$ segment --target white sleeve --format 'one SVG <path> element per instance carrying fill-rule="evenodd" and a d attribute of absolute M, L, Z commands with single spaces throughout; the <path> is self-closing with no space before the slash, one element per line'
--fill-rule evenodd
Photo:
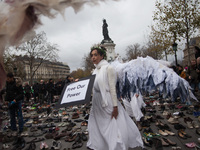
<path fill-rule="evenodd" d="M 113 102 L 113 106 L 117 106 L 117 103 L 118 99 L 117 101 L 116 86 L 116 77 L 114 68 L 111 66 L 110 65 L 107 69 L 108 73 L 108 79 L 109 85 L 111 96 Z"/>

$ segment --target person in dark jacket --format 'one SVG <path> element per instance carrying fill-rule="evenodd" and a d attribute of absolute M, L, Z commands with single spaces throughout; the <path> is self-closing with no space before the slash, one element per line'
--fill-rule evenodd
<path fill-rule="evenodd" d="M 61 93 L 63 89 L 64 85 L 62 80 L 60 78 L 59 80 L 56 84 L 55 87 L 56 85 L 56 95 L 61 95 Z"/>
<path fill-rule="evenodd" d="M 37 101 L 37 99 L 39 95 L 38 96 L 39 90 L 39 86 L 38 82 L 35 82 L 33 86 L 33 94 L 35 104 Z"/>
<path fill-rule="evenodd" d="M 198 59 L 196 58 L 200 57 L 200 48 L 197 46 L 193 47 L 195 48 L 195 58 Z"/>
<path fill-rule="evenodd" d="M 38 85 L 38 89 L 39 91 L 38 92 L 40 104 L 43 104 L 44 102 L 44 98 L 46 93 L 46 89 L 45 84 L 43 80 L 40 80 L 40 84 Z"/>
<path fill-rule="evenodd" d="M 53 81 L 52 79 L 49 79 L 49 81 L 46 85 L 46 87 L 48 94 L 48 104 L 53 103 L 53 97 L 55 90 L 54 86 Z"/>
<path fill-rule="evenodd" d="M 29 99 L 31 98 L 31 86 L 26 82 L 24 87 L 24 91 L 27 103 L 28 101 L 29 103 Z"/>
<path fill-rule="evenodd" d="M 7 101 L 9 108 L 10 114 L 10 118 L 11 130 L 16 131 L 17 131 L 16 122 L 16 115 L 17 113 L 19 128 L 19 133 L 23 132 L 23 120 L 21 104 L 24 96 L 22 85 L 22 82 L 20 78 L 15 79 L 13 74 L 12 73 L 8 73 L 7 75 L 6 90 L 5 101 Z"/>
<path fill-rule="evenodd" d="M 65 82 L 66 84 L 70 83 L 74 81 L 74 78 L 72 76 L 68 75 L 66 78 Z"/>
<path fill-rule="evenodd" d="M 198 86 L 198 71 L 196 63 L 196 60 L 195 59 L 191 61 L 191 66 L 188 67 L 187 76 L 188 74 L 188 81 L 189 83 L 192 88 L 192 92 L 195 93 L 195 91 Z"/>

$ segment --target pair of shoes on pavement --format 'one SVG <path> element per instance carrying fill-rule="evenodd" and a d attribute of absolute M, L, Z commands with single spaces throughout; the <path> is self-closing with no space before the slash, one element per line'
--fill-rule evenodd
<path fill-rule="evenodd" d="M 60 150 L 62 145 L 61 146 L 61 141 L 57 141 L 53 140 L 52 142 L 52 146 L 50 150 Z"/>

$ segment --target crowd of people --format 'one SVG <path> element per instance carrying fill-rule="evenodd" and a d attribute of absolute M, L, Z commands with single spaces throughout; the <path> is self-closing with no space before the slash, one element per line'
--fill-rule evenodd
<path fill-rule="evenodd" d="M 34 98 L 34 102 L 37 103 L 43 104 L 45 100 L 48 104 L 53 103 L 53 96 L 57 96 L 61 95 L 61 93 L 66 83 L 68 83 L 74 80 L 75 79 L 71 76 L 69 74 L 66 78 L 66 80 L 59 79 L 57 82 L 53 81 L 53 79 L 49 79 L 48 81 L 40 80 L 40 82 L 39 83 L 35 81 L 33 85 L 30 85 L 27 81 L 23 86 L 22 84 L 23 93 L 24 97 L 23 95 L 22 101 L 29 102 L 30 99 L 33 98 Z M 6 92 L 6 88 L 1 91 L 1 95 L 3 96 Z M 13 80 L 18 80 L 21 78 L 15 77 L 13 75 Z M 8 73 L 11 74 L 13 73 Z"/>
<path fill-rule="evenodd" d="M 189 67 L 188 65 L 183 66 L 179 64 L 178 63 L 176 67 L 173 67 L 173 69 L 177 74 L 183 78 L 188 81 L 193 90 L 194 95 L 197 91 L 200 91 L 200 48 L 196 46 L 195 47 L 195 58 L 191 60 Z"/>

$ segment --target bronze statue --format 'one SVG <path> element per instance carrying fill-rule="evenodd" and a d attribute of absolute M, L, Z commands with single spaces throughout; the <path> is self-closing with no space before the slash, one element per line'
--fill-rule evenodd
<path fill-rule="evenodd" d="M 103 24 L 102 29 L 103 27 L 103 32 L 104 40 L 111 40 L 108 34 L 108 28 L 107 30 L 108 25 L 109 24 L 107 24 L 105 19 L 103 19 Z"/>

